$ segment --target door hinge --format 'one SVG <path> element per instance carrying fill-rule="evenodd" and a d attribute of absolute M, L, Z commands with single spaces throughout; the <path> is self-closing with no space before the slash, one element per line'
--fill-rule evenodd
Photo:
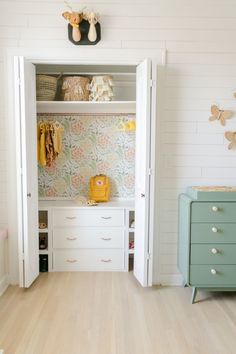
<path fill-rule="evenodd" d="M 151 79 L 150 78 L 149 85 L 151 87 L 153 87 L 155 84 L 155 80 Z"/>
<path fill-rule="evenodd" d="M 149 253 L 147 253 L 147 260 L 150 260 L 151 258 L 151 254 Z"/>
<path fill-rule="evenodd" d="M 153 169 L 151 168 L 149 168 L 149 175 L 152 175 L 153 173 Z"/>
<path fill-rule="evenodd" d="M 25 260 L 24 253 L 21 253 L 21 259 L 23 262 L 24 258 Z"/>
<path fill-rule="evenodd" d="M 21 86 L 21 80 L 18 76 L 17 80 L 18 86 Z"/>

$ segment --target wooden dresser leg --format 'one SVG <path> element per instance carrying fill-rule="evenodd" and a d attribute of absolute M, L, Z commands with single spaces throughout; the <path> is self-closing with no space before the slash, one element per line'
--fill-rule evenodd
<path fill-rule="evenodd" d="M 191 301 L 192 305 L 195 301 L 195 300 L 197 293 L 197 288 L 195 287 L 193 287 Z"/>

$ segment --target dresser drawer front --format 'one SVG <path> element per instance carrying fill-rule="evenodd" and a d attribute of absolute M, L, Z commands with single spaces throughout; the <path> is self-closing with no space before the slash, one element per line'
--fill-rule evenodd
<path fill-rule="evenodd" d="M 124 271 L 124 250 L 54 250 L 53 255 L 53 270 L 56 271 Z"/>
<path fill-rule="evenodd" d="M 190 284 L 193 286 L 229 286 L 236 287 L 236 265 L 192 265 L 190 268 Z M 213 270 L 216 274 L 211 274 Z"/>
<path fill-rule="evenodd" d="M 67 209 L 62 209 L 54 210 L 53 215 L 53 225 L 56 226 L 101 226 L 99 227 L 108 226 L 124 226 L 124 210 L 102 209 L 93 210 L 81 209 Z"/>
<path fill-rule="evenodd" d="M 236 218 L 236 203 L 232 202 L 212 202 L 208 203 L 204 202 L 193 202 L 191 211 L 192 215 L 192 222 L 231 222 L 235 222 Z"/>
<path fill-rule="evenodd" d="M 208 264 L 236 264 L 236 244 L 217 244 L 219 245 L 213 244 L 192 244 L 191 249 L 191 258 L 190 260 L 191 264 L 197 264 L 201 265 Z"/>
<path fill-rule="evenodd" d="M 81 227 L 75 227 L 57 228 L 55 227 L 53 231 L 53 248 L 101 248 L 124 248 L 124 228 L 105 228 L 89 227 L 85 228 Z"/>
<path fill-rule="evenodd" d="M 235 224 L 231 223 L 224 223 L 226 224 L 220 223 L 195 223 L 191 224 L 191 243 L 236 243 L 236 222 Z"/>

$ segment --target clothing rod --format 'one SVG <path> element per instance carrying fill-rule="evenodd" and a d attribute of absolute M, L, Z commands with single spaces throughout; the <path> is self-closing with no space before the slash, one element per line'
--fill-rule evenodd
<path fill-rule="evenodd" d="M 35 74 L 57 75 L 92 75 L 108 75 L 117 76 L 121 75 L 128 76 L 136 76 L 136 74 L 134 73 L 122 73 L 104 72 L 69 72 L 62 72 L 56 71 L 58 72 L 41 71 L 43 72 L 38 72 Z"/>
<path fill-rule="evenodd" d="M 81 113 L 68 113 L 65 112 L 61 113 L 37 113 L 37 117 L 42 116 L 126 116 L 130 115 L 135 116 L 135 113 L 132 112 L 128 113 L 129 112 L 123 113 L 122 112 L 116 113 Z"/>

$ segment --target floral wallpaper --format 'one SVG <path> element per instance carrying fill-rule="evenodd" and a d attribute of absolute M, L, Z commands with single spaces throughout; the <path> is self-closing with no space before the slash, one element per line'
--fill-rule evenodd
<path fill-rule="evenodd" d="M 105 174 L 110 178 L 111 186 L 111 197 L 130 198 L 134 197 L 135 159 L 135 136 L 134 132 L 124 132 L 119 129 L 122 122 L 126 121 L 130 118 L 126 116 L 71 115 L 54 115 L 38 114 L 38 120 L 42 120 L 58 121 L 63 125 L 65 130 L 62 137 L 62 152 L 52 164 L 53 165 L 43 167 L 39 165 L 38 179 L 39 183 L 39 198 L 50 197 L 55 198 L 74 198 L 78 196 L 88 196 L 89 177 L 99 174 Z"/>

